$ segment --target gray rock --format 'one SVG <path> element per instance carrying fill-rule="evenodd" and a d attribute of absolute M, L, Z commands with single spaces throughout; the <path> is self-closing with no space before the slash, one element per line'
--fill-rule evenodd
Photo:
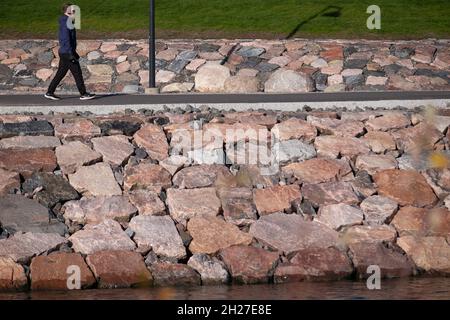
<path fill-rule="evenodd" d="M 144 159 L 148 157 L 148 155 L 144 148 L 136 148 L 135 151 L 135 156 L 136 158 L 141 160 Z"/>
<path fill-rule="evenodd" d="M 309 217 L 309 218 L 316 215 L 316 212 L 311 202 L 306 199 L 305 199 L 299 204 L 295 202 L 294 203 L 294 204 L 297 214 L 300 214 L 304 216 L 305 217 Z"/>
<path fill-rule="evenodd" d="M 257 57 L 264 53 L 266 49 L 262 48 L 257 48 L 253 47 L 243 46 L 237 52 L 236 50 L 236 54 L 237 54 L 244 57 Z"/>
<path fill-rule="evenodd" d="M 31 78 L 33 75 L 33 70 L 29 69 L 26 69 L 26 65 L 25 67 L 15 69 L 14 73 L 14 77 L 19 78 L 25 79 L 26 78 Z"/>
<path fill-rule="evenodd" d="M 387 74 L 383 71 L 374 71 L 364 70 L 363 73 L 365 76 L 383 77 L 387 76 L 385 75 Z"/>
<path fill-rule="evenodd" d="M 76 190 L 61 176 L 56 176 L 50 173 L 37 172 L 32 175 L 32 177 L 24 182 L 22 186 L 24 192 L 31 194 L 37 188 L 42 187 L 42 190 L 35 194 L 35 199 L 45 206 L 51 208 L 58 203 L 73 200 L 79 199 L 79 196 Z"/>
<path fill-rule="evenodd" d="M 79 252 L 83 254 L 91 254 L 98 251 L 115 250 L 131 251 L 135 249 L 135 244 L 122 229 L 119 223 L 111 219 L 107 219 L 99 224 L 88 224 L 81 230 L 73 234 L 69 239 L 75 252 Z"/>
<path fill-rule="evenodd" d="M 91 51 L 93 52 L 89 52 L 87 56 L 87 59 L 90 60 L 90 61 L 99 59 L 101 56 L 100 52 L 96 51 Z"/>
<path fill-rule="evenodd" d="M 0 138 L 6 138 L 10 137 L 23 135 L 24 136 L 36 136 L 38 135 L 53 136 L 54 132 L 53 127 L 49 122 L 45 121 L 28 121 L 30 122 L 10 123 L 0 123 Z"/>
<path fill-rule="evenodd" d="M 204 52 L 214 52 L 219 50 L 221 46 L 208 43 L 202 43 L 200 44 L 195 46 L 195 51 Z"/>
<path fill-rule="evenodd" d="M 123 44 L 118 44 L 117 46 L 117 50 L 120 51 L 126 51 L 131 48 L 133 47 L 133 45 L 126 43 L 121 43 Z"/>
<path fill-rule="evenodd" d="M 316 86 L 316 90 L 320 91 L 324 91 L 327 88 L 328 76 L 319 72 L 314 76 Z"/>
<path fill-rule="evenodd" d="M 225 152 L 221 149 L 215 149 L 209 150 L 197 149 L 192 151 L 188 151 L 187 158 L 188 156 L 189 161 L 191 161 L 197 164 L 225 164 Z"/>
<path fill-rule="evenodd" d="M 102 196 L 98 197 L 85 197 L 78 201 L 70 201 L 64 204 L 63 208 L 65 220 L 81 224 L 99 223 L 107 219 L 113 219 L 119 222 L 128 222 L 133 215 L 137 213 L 137 209 L 129 202 L 128 197 L 122 196 L 117 196 L 107 197 Z"/>
<path fill-rule="evenodd" d="M 24 64 L 19 64 L 15 66 L 13 70 L 14 70 L 14 75 L 16 75 L 21 71 L 26 70 L 28 69 L 26 65 Z"/>
<path fill-rule="evenodd" d="M 132 238 L 134 235 L 135 234 L 133 230 L 129 228 L 128 227 L 125 231 L 125 233 L 126 233 L 128 237 Z"/>
<path fill-rule="evenodd" d="M 159 260 L 155 252 L 154 251 L 150 251 L 147 255 L 145 259 L 145 264 L 148 266 L 150 266 L 154 264 L 159 262 Z"/>
<path fill-rule="evenodd" d="M 165 159 L 164 160 L 159 162 L 159 165 L 168 171 L 173 177 L 177 171 L 185 166 L 190 164 L 190 162 L 188 158 L 184 156 L 178 155 L 172 155 Z"/>
<path fill-rule="evenodd" d="M 422 69 L 417 69 L 414 74 L 415 75 L 420 76 L 435 77 L 439 77 L 447 81 L 450 81 L 450 72 L 444 70 L 440 70 Z"/>
<path fill-rule="evenodd" d="M 380 224 L 389 223 L 394 214 L 397 212 L 398 204 L 397 202 L 389 198 L 382 196 L 374 195 L 367 198 L 361 202 L 360 206 L 364 213 L 365 221 L 370 224 Z"/>
<path fill-rule="evenodd" d="M 53 53 L 52 51 L 48 51 L 46 52 L 40 53 L 37 58 L 39 63 L 44 64 L 50 64 L 54 57 Z"/>
<path fill-rule="evenodd" d="M 28 264 L 33 256 L 48 252 L 57 248 L 68 241 L 65 238 L 55 233 L 17 233 L 9 238 L 0 240 L 0 256 L 4 256 L 9 257 L 15 261 L 24 264 Z"/>
<path fill-rule="evenodd" d="M 168 65 L 166 69 L 170 71 L 174 72 L 178 74 L 182 71 L 189 62 L 188 60 L 175 59 Z"/>
<path fill-rule="evenodd" d="M 359 170 L 355 177 L 355 179 L 350 181 L 351 184 L 354 190 L 359 197 L 364 198 L 372 195 L 377 192 L 377 190 L 376 186 L 372 181 L 371 177 L 366 170 Z"/>
<path fill-rule="evenodd" d="M 366 66 L 368 62 L 368 60 L 362 59 L 352 59 L 350 60 L 346 60 L 344 63 L 344 69 L 364 69 Z"/>
<path fill-rule="evenodd" d="M 123 133 L 123 134 L 127 136 L 131 136 L 139 130 L 141 126 L 141 124 L 142 123 L 131 120 L 124 119 L 122 120 L 118 120 L 104 121 L 100 123 L 99 124 L 100 130 L 101 128 L 102 135 L 110 135 L 111 132 L 115 132 L 116 135 L 118 130 L 119 131 Z"/>
<path fill-rule="evenodd" d="M 280 66 L 275 64 L 271 64 L 266 62 L 262 62 L 260 63 L 254 67 L 256 69 L 261 72 L 271 72 L 279 68 L 280 68 Z"/>
<path fill-rule="evenodd" d="M 235 143 L 226 143 L 226 164 L 247 165 L 255 164 L 258 165 L 263 165 L 267 166 L 272 164 L 273 160 L 272 155 L 272 150 L 264 143 L 257 141 L 253 141 L 245 142 L 245 140 L 241 140 Z"/>
<path fill-rule="evenodd" d="M 160 59 L 156 59 L 155 63 L 155 67 L 158 69 L 162 69 L 166 67 L 168 63 L 167 61 Z M 147 68 L 148 70 L 149 64 L 148 60 L 145 64 L 145 68 Z"/>
<path fill-rule="evenodd" d="M 19 42 L 16 44 L 21 46 L 19 47 L 26 51 L 28 51 L 32 54 L 38 54 L 41 52 L 45 51 L 48 45 L 49 44 L 44 41 L 22 41 L 24 42 Z"/>
<path fill-rule="evenodd" d="M 33 77 L 34 78 L 20 79 L 18 83 L 23 86 L 28 86 L 32 87 L 37 86 L 37 85 L 39 82 L 39 80 Z"/>
<path fill-rule="evenodd" d="M 251 68 L 255 68 L 262 60 L 261 58 L 255 57 L 249 57 L 249 58 L 245 60 L 245 61 L 238 65 L 238 69 Z"/>
<path fill-rule="evenodd" d="M 184 51 L 179 54 L 178 55 L 176 59 L 188 61 L 190 61 L 196 58 L 198 52 L 194 51 L 186 50 L 188 51 Z"/>
<path fill-rule="evenodd" d="M 128 85 L 124 86 L 124 87 L 122 91 L 122 93 L 130 94 L 134 94 L 139 92 L 139 86 L 137 85 Z"/>
<path fill-rule="evenodd" d="M 13 73 L 11 69 L 5 65 L 1 64 L 0 65 L 0 82 L 1 84 L 5 84 L 10 81 L 11 77 L 12 77 L 12 73 Z"/>
<path fill-rule="evenodd" d="M 189 260 L 187 264 L 201 275 L 202 285 L 208 285 L 225 284 L 229 282 L 229 275 L 223 264 L 216 258 L 212 258 L 206 254 L 194 254 Z"/>
<path fill-rule="evenodd" d="M 422 171 L 428 169 L 429 165 L 429 159 L 428 155 L 424 154 L 420 154 L 418 157 L 414 157 L 414 156 L 410 154 L 404 153 L 402 156 L 396 159 L 398 163 L 399 169 L 404 170 L 412 169 L 415 170 Z"/>
<path fill-rule="evenodd" d="M 186 256 L 186 251 L 181 238 L 172 219 L 168 216 L 136 216 L 130 221 L 129 226 L 135 233 L 134 240 L 138 245 L 138 247 L 151 248 L 158 256 L 162 256 L 170 258 L 181 259 Z"/>
<path fill-rule="evenodd" d="M 333 204 L 320 207 L 317 217 L 316 216 L 315 221 L 322 223 L 331 228 L 337 230 L 341 229 L 343 227 L 361 224 L 364 218 L 363 213 L 360 209 L 343 203 Z"/>
<path fill-rule="evenodd" d="M 191 243 L 193 238 L 192 237 L 185 229 L 181 223 L 179 223 L 175 225 L 183 242 L 183 244 L 185 247 L 189 247 L 190 243 Z"/>
<path fill-rule="evenodd" d="M 359 85 L 363 85 L 365 80 L 364 75 L 360 74 L 360 75 L 351 76 L 347 77 L 344 77 L 344 81 L 346 85 L 350 87 L 354 87 Z"/>
<path fill-rule="evenodd" d="M 415 50 L 413 48 L 403 47 L 399 47 L 395 46 L 390 48 L 391 54 L 399 58 L 404 59 L 408 58 L 415 53 Z"/>
<path fill-rule="evenodd" d="M 389 65 L 383 67 L 385 74 L 389 76 L 397 74 L 402 67 L 396 64 L 393 64 Z"/>
<path fill-rule="evenodd" d="M 310 159 L 316 156 L 316 151 L 314 146 L 305 143 L 299 140 L 288 140 L 275 143 L 272 148 L 272 154 L 276 162 L 282 164 L 293 161 L 302 161 Z"/>
<path fill-rule="evenodd" d="M 318 55 L 319 53 L 322 49 L 320 45 L 316 43 L 308 42 L 307 43 L 303 48 L 303 49 L 305 53 L 309 53 L 311 55 Z"/>
<path fill-rule="evenodd" d="M 7 195 L 0 198 L 0 223 L 3 229 L 5 229 L 11 234 L 18 232 L 54 233 L 62 235 L 66 234 L 66 226 L 62 223 L 50 218 L 48 209 L 40 204 L 36 201 L 27 198 L 20 195 Z"/>

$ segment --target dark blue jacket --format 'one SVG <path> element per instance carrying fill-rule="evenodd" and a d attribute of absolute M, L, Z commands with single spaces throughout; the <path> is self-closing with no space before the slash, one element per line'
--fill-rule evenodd
<path fill-rule="evenodd" d="M 62 53 L 69 54 L 73 55 L 76 51 L 76 28 L 70 29 L 67 26 L 67 21 L 69 17 L 66 15 L 64 15 L 59 18 L 59 43 L 60 47 L 59 52 Z"/>

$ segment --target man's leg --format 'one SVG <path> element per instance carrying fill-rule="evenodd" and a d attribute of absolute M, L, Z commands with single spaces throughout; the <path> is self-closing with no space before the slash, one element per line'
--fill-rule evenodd
<path fill-rule="evenodd" d="M 55 76 L 51 82 L 47 91 L 47 93 L 54 94 L 58 85 L 63 79 L 67 73 L 69 69 L 69 65 L 70 61 L 69 61 L 62 56 L 60 54 L 60 60 L 57 72 Z"/>
<path fill-rule="evenodd" d="M 78 61 L 74 61 L 76 62 L 70 62 L 69 68 L 75 79 L 77 87 L 79 91 L 82 96 L 86 94 L 86 89 L 83 78 L 82 73 L 81 67 Z"/>

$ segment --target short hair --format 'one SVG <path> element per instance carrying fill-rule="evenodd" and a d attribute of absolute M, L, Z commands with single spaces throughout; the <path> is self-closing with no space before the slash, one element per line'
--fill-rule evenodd
<path fill-rule="evenodd" d="M 65 14 L 68 8 L 74 4 L 70 3 L 66 3 L 62 6 L 62 10 L 63 14 Z"/>

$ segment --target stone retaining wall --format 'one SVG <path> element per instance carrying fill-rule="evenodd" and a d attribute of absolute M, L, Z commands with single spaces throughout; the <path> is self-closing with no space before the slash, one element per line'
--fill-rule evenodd
<path fill-rule="evenodd" d="M 187 106 L 184 110 L 155 112 L 147 110 L 102 116 L 88 114 L 0 115 L 0 290 L 28 289 L 39 290 L 65 289 L 75 284 L 73 274 L 78 271 L 81 288 L 108 288 L 152 285 L 186 285 L 240 283 L 256 283 L 366 278 L 368 265 L 379 265 L 383 279 L 422 274 L 450 276 L 450 253 L 449 110 L 397 111 L 333 112 L 329 111 L 267 112 L 225 112 L 205 107 L 197 109 Z M 263 148 L 258 158 L 242 157 L 255 146 Z M 272 162 L 270 168 L 264 161 L 266 155 Z"/>
<path fill-rule="evenodd" d="M 286 41 L 252 40 L 174 40 L 157 42 L 157 84 L 162 92 L 218 92 L 241 93 L 261 92 L 360 91 L 385 90 L 450 90 L 450 40 L 400 41 L 369 41 L 327 40 L 319 41 L 295 39 Z M 119 92 L 134 93 L 143 92 L 148 83 L 148 46 L 145 41 L 80 41 L 78 47 L 82 66 L 88 89 L 100 93 Z M 0 93 L 44 92 L 55 73 L 58 62 L 56 41 L 31 40 L 13 41 L 0 41 Z M 66 92 L 77 92 L 73 76 L 67 76 L 60 89 Z"/>

